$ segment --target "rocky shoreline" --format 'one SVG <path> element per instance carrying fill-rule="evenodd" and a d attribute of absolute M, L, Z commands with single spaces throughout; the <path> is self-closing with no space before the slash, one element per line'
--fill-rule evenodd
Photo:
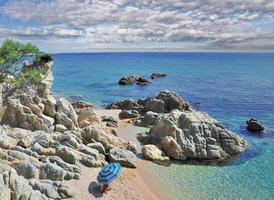
<path fill-rule="evenodd" d="M 1 195 L 8 199 L 54 199 L 77 198 L 72 190 L 66 186 L 65 182 L 69 180 L 78 180 L 82 173 L 82 168 L 99 168 L 110 162 L 119 162 L 123 167 L 136 168 L 138 164 L 137 154 L 137 145 L 130 141 L 126 141 L 117 136 L 117 121 L 109 116 L 99 117 L 96 113 L 92 105 L 84 102 L 71 102 L 63 98 L 56 100 L 52 95 L 50 91 L 53 79 L 51 69 L 53 62 L 43 63 L 47 68 L 46 72 L 39 75 L 43 78 L 40 84 L 34 84 L 28 81 L 18 87 L 14 83 L 0 83 L 1 124 L 0 129 L 0 181 Z M 150 127 L 150 131 L 146 133 L 139 133 L 138 138 L 143 145 L 142 152 L 145 159 L 156 161 L 166 161 L 175 160 L 184 161 L 188 159 L 213 160 L 225 160 L 239 154 L 244 151 L 247 145 L 247 141 L 226 129 L 218 122 L 205 113 L 193 109 L 190 104 L 174 93 L 169 91 L 163 91 L 154 97 L 136 101 L 127 100 L 106 105 L 108 109 L 121 109 L 119 119 L 129 119 L 136 125 Z"/>
<path fill-rule="evenodd" d="M 10 199 L 61 199 L 74 197 L 75 195 L 73 191 L 65 185 L 66 180 L 79 179 L 81 175 L 81 166 L 92 168 L 98 168 L 103 166 L 108 162 L 120 162 L 123 166 L 135 168 L 137 163 L 136 150 L 136 145 L 132 143 L 115 136 L 115 127 L 109 127 L 96 115 L 91 105 L 81 102 L 72 104 L 67 100 L 63 98 L 57 100 L 51 95 L 50 90 L 53 78 L 51 71 L 52 62 L 44 64 L 49 68 L 46 73 L 40 74 L 43 80 L 40 84 L 34 84 L 28 81 L 19 87 L 14 84 L 8 83 L 3 83 L 0 85 L 1 97 L 1 107 L 0 148 L 0 178 L 1 198 Z"/>

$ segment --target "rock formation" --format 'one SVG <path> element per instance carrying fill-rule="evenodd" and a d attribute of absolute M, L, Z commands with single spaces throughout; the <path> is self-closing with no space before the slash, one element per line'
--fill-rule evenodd
<path fill-rule="evenodd" d="M 56 100 L 50 93 L 51 80 L 53 80 L 52 74 L 50 70 L 52 63 L 47 63 L 48 69 L 40 84 L 35 84 L 26 80 L 20 87 L 13 84 L 5 83 L 0 83 L 1 122 L 0 131 L 0 186 L 1 190 L 0 199 L 5 195 L 4 199 L 56 199 L 71 198 L 74 194 L 65 185 L 66 180 L 75 179 L 79 179 L 81 174 L 81 166 L 92 167 L 103 167 L 108 161 L 119 162 L 124 166 L 131 167 L 136 167 L 136 156 L 137 148 L 135 144 L 126 141 L 113 135 L 118 121 L 108 118 L 104 118 L 103 121 L 96 115 L 91 105 L 83 102 L 78 102 L 72 103 L 63 98 Z"/>
<path fill-rule="evenodd" d="M 135 125 L 149 127 L 152 129 L 147 133 L 139 134 L 137 137 L 140 142 L 144 144 L 152 144 L 157 146 L 144 146 L 143 151 L 144 157 L 151 160 L 156 160 L 157 156 L 161 159 L 161 156 L 166 155 L 172 159 L 178 160 L 195 159 L 205 160 L 205 159 L 222 161 L 223 160 L 227 160 L 244 151 L 247 145 L 247 141 L 241 137 L 224 128 L 220 123 L 205 113 L 195 110 L 184 100 L 178 95 L 170 91 L 161 91 L 157 96 L 151 98 L 141 99 L 134 101 L 125 100 L 120 102 L 110 104 L 107 108 L 114 108 L 122 109 L 121 113 L 124 118 L 135 118 L 132 120 Z M 134 113 L 136 115 L 125 115 L 125 113 Z"/>
<path fill-rule="evenodd" d="M 121 85 L 131 85 L 135 83 L 136 83 L 136 84 L 141 86 L 150 84 L 150 81 L 144 77 L 139 76 L 135 75 L 129 75 L 131 76 L 126 76 L 121 78 L 118 83 Z"/>
<path fill-rule="evenodd" d="M 247 130 L 248 130 L 252 132 L 259 132 L 264 130 L 264 127 L 255 119 L 249 119 L 251 120 L 247 120 L 246 123 L 247 127 L 246 125 Z"/>

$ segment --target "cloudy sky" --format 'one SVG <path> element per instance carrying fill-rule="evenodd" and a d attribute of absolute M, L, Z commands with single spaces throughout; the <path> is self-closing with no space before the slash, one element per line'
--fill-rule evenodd
<path fill-rule="evenodd" d="M 42 0 L 0 0 L 0 43 L 6 38 L 12 38 L 24 41 L 30 41 L 40 46 L 43 50 L 53 52 L 82 52 L 112 50 L 132 51 L 130 50 L 190 51 L 274 51 L 274 0 L 268 0 Z"/>

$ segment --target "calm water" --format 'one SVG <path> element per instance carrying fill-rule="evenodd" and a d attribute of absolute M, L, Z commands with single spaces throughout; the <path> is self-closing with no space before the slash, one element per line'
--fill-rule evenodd
<path fill-rule="evenodd" d="M 198 109 L 205 111 L 220 121 L 229 129 L 244 136 L 250 143 L 249 149 L 234 162 L 224 166 L 199 166 L 174 164 L 169 167 L 163 167 L 150 163 L 149 172 L 157 177 L 164 185 L 162 189 L 173 193 L 176 199 L 274 199 L 274 54 L 237 53 L 115 53 L 95 53 L 91 54 L 58 54 L 54 56 L 55 64 L 53 69 L 55 77 L 53 89 L 55 95 L 66 96 L 76 100 L 87 100 L 99 106 L 112 101 L 128 98 L 136 99 L 154 95 L 164 88 L 176 91 L 185 99 L 191 103 L 200 102 Z M 155 71 L 165 72 L 169 75 L 165 78 L 154 80 L 152 84 L 146 87 L 130 86 L 121 87 L 116 83 L 122 76 L 132 74 L 148 76 Z M 244 128 L 245 120 L 251 117 L 256 117 L 268 128 L 261 136 L 248 134 Z"/>

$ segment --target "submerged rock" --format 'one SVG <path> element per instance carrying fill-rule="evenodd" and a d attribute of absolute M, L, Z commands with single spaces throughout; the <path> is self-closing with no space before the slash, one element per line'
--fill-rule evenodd
<path fill-rule="evenodd" d="M 246 121 L 247 127 L 246 126 L 247 130 L 248 130 L 252 132 L 259 132 L 264 130 L 264 127 L 255 119 L 251 119 Z"/>
<path fill-rule="evenodd" d="M 151 79 L 159 78 L 167 76 L 167 74 L 158 72 L 155 72 L 151 75 Z"/>

